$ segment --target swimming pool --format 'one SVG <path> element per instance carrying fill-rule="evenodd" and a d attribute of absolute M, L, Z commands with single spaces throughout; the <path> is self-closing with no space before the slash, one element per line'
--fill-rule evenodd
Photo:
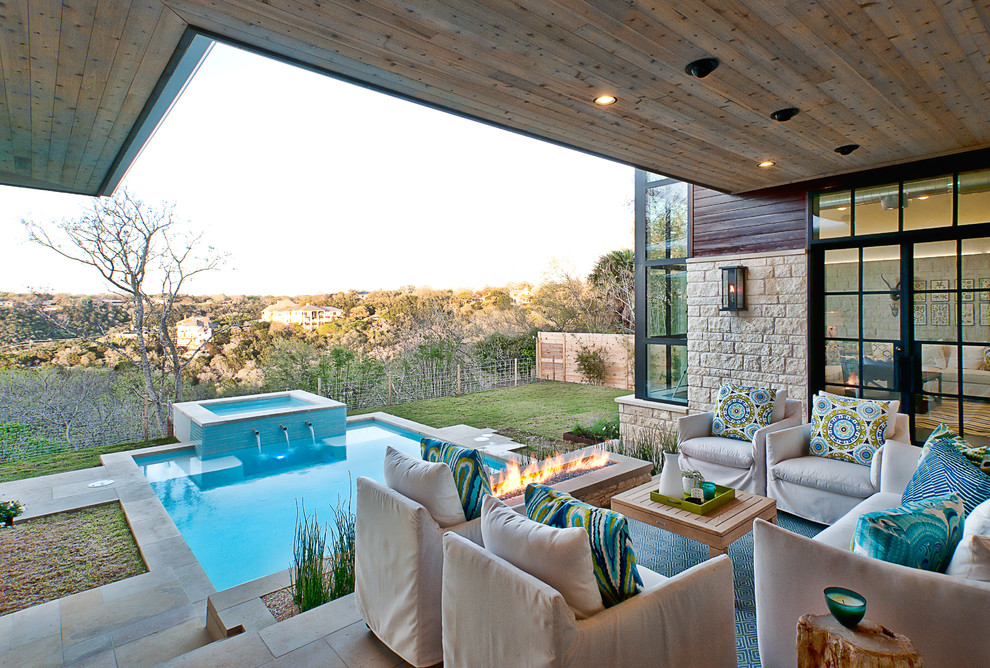
<path fill-rule="evenodd" d="M 383 482 L 384 453 L 387 445 L 419 457 L 421 435 L 371 419 L 349 424 L 344 434 L 320 439 L 307 439 L 229 452 L 220 457 L 200 459 L 192 448 L 160 455 L 136 456 L 135 461 L 218 591 L 291 567 L 297 501 L 304 502 L 308 514 L 316 511 L 323 524 L 331 519 L 330 506 L 349 499 L 355 478 L 364 475 Z M 505 462 L 485 456 L 485 461 L 494 469 L 504 468 Z"/>

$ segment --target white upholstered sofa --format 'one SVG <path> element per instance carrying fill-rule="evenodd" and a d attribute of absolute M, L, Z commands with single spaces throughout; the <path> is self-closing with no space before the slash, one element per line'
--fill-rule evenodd
<path fill-rule="evenodd" d="M 990 660 L 990 635 L 986 631 L 985 611 L 990 610 L 990 584 L 906 567 L 853 553 L 850 548 L 857 520 L 862 514 L 900 505 L 903 492 L 916 468 L 920 451 L 919 447 L 888 440 L 880 454 L 881 463 L 879 491 L 862 501 L 812 540 L 757 519 L 754 528 L 755 554 L 755 581 L 759 651 L 764 668 L 792 667 L 796 664 L 795 633 L 797 620 L 805 613 L 826 614 L 823 589 L 828 586 L 844 586 L 863 594 L 867 600 L 866 616 L 911 639 L 927 666 L 961 668 L 986 666 Z"/>
<path fill-rule="evenodd" d="M 879 491 L 882 471 L 882 447 L 870 466 L 810 455 L 809 448 L 812 425 L 808 423 L 802 425 L 772 432 L 766 438 L 766 496 L 776 500 L 778 509 L 822 524 L 833 524 L 861 501 Z M 910 441 L 908 415 L 893 412 L 886 436 L 889 441 Z"/>
<path fill-rule="evenodd" d="M 736 666 L 733 576 L 731 561 L 724 554 L 668 579 L 640 567 L 645 589 L 633 597 L 580 621 L 557 590 L 471 541 L 451 532 L 444 536 L 443 593 L 442 597 L 444 668 L 474 668 L 492 666 L 572 667 L 635 666 Z"/>
<path fill-rule="evenodd" d="M 750 442 L 712 435 L 713 412 L 707 412 L 681 417 L 678 422 L 679 467 L 683 470 L 698 470 L 707 480 L 743 491 L 766 496 L 766 438 L 769 433 L 802 424 L 802 402 L 786 398 L 781 418 L 758 430 Z"/>
<path fill-rule="evenodd" d="M 431 666 L 442 662 L 441 629 L 441 574 L 443 566 L 442 538 L 445 531 L 454 531 L 481 543 L 480 519 L 442 528 L 423 505 L 382 484 L 365 477 L 358 477 L 356 483 L 357 494 L 356 517 L 356 577 L 355 588 L 357 608 L 372 632 L 398 655 L 416 667 Z"/>

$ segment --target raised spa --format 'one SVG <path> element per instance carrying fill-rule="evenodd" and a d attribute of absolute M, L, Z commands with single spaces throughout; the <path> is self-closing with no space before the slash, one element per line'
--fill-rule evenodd
<path fill-rule="evenodd" d="M 251 447 L 309 439 L 314 442 L 322 438 L 344 434 L 346 422 L 346 405 L 302 390 L 287 391 L 254 395 L 249 398 L 242 397 L 177 403 L 173 404 L 175 436 L 181 441 L 193 443 L 199 458 L 207 459 Z"/>

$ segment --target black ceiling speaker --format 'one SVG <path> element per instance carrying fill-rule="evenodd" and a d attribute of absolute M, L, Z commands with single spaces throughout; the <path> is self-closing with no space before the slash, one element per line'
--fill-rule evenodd
<path fill-rule="evenodd" d="M 703 58 L 692 62 L 687 65 L 685 69 L 686 73 L 699 79 L 707 76 L 718 67 L 719 61 L 715 58 Z"/>
<path fill-rule="evenodd" d="M 785 122 L 797 115 L 801 111 L 797 108 L 792 107 L 778 110 L 770 114 L 771 119 L 778 122 Z"/>
<path fill-rule="evenodd" d="M 845 156 L 850 154 L 861 146 L 857 144 L 849 144 L 847 145 L 840 146 L 834 149 L 836 153 Z"/>

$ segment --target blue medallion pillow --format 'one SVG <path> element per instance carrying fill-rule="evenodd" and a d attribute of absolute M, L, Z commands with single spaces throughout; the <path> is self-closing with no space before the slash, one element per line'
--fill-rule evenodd
<path fill-rule="evenodd" d="M 919 501 L 909 502 L 895 508 L 864 514 L 858 518 L 853 541 L 853 551 L 859 554 L 910 567 L 938 572 L 945 571 L 962 536 L 965 513 L 962 502 L 957 494 L 948 494 Z"/>
<path fill-rule="evenodd" d="M 990 477 L 977 468 L 948 440 L 937 440 L 932 444 L 918 465 L 902 496 L 902 502 L 906 503 L 954 493 L 961 499 L 967 514 L 984 501 L 990 498 Z"/>
<path fill-rule="evenodd" d="M 477 450 L 462 448 L 436 439 L 422 438 L 421 443 L 422 459 L 431 462 L 439 462 L 447 464 L 451 469 L 466 519 L 469 521 L 480 517 L 483 497 L 487 494 L 492 494 L 491 484 L 483 461 Z"/>
<path fill-rule="evenodd" d="M 527 515 L 530 519 L 557 528 L 581 527 L 588 531 L 594 565 L 594 571 L 604 606 L 608 608 L 638 593 L 643 584 L 636 565 L 636 560 L 626 518 L 615 511 L 600 508 L 578 500 L 570 495 L 542 484 L 529 484 L 525 491 L 525 504 Z"/>
<path fill-rule="evenodd" d="M 871 464 L 877 450 L 885 443 L 888 420 L 888 403 L 870 400 L 846 397 L 820 392 L 813 397 L 811 438 L 809 444 L 810 453 L 816 456 L 846 461 L 866 466 Z"/>
<path fill-rule="evenodd" d="M 757 430 L 771 424 L 777 394 L 775 390 L 738 386 L 731 384 L 722 384 L 719 389 L 713 414 L 711 435 L 747 441 L 751 441 Z"/>

